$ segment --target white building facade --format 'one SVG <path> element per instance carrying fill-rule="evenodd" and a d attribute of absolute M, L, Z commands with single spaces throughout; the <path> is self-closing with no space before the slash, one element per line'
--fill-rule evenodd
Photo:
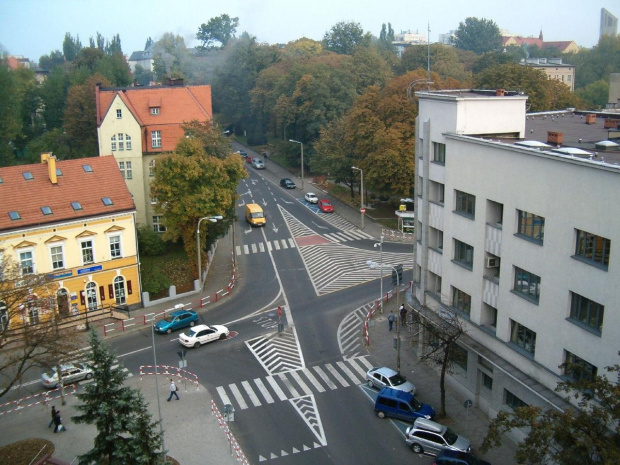
<path fill-rule="evenodd" d="M 418 92 L 419 114 L 416 126 L 416 232 L 414 304 L 437 311 L 444 306 L 455 310 L 468 332 L 459 345 L 467 355 L 465 364 L 452 378 L 491 418 L 500 410 L 531 404 L 562 407 L 562 400 L 553 392 L 558 382 L 571 375 L 559 366 L 567 362 L 581 365 L 581 376 L 607 375 L 605 367 L 620 363 L 620 313 L 616 309 L 620 294 L 620 166 L 517 145 L 525 136 L 526 96 L 466 91 Z"/>

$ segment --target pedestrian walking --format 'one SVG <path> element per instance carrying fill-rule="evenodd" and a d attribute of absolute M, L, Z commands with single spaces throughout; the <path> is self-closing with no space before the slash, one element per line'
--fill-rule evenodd
<path fill-rule="evenodd" d="M 392 309 L 388 317 L 389 331 L 392 331 L 394 322 L 397 321 L 397 318 Z"/>
<path fill-rule="evenodd" d="M 407 311 L 405 307 L 404 303 L 403 303 L 400 308 L 399 311 L 401 321 L 401 325 L 404 326 L 406 323 L 406 319 Z"/>
<path fill-rule="evenodd" d="M 61 412 L 60 411 L 56 411 L 56 415 L 54 417 L 53 422 L 55 426 L 54 433 L 65 431 L 67 431 L 67 430 L 62 423 L 62 419 L 60 414 Z"/>
<path fill-rule="evenodd" d="M 167 401 L 171 401 L 172 397 L 175 396 L 177 400 L 180 400 L 178 395 L 176 391 L 178 391 L 178 388 L 172 379 L 170 379 L 170 395 Z"/>
<path fill-rule="evenodd" d="M 51 411 L 51 420 L 48 426 L 49 429 L 54 423 L 54 420 L 57 413 L 55 406 L 52 406 Z"/>

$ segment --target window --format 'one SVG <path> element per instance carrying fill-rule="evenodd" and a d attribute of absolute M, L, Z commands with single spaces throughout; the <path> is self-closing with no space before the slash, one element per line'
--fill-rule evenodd
<path fill-rule="evenodd" d="M 584 231 L 577 230 L 577 237 L 575 253 L 575 257 L 607 269 L 609 263 L 610 247 L 610 240 Z"/>
<path fill-rule="evenodd" d="M 132 148 L 131 136 L 125 134 L 125 144 L 126 150 L 131 150 Z"/>
<path fill-rule="evenodd" d="M 152 131 L 151 135 L 152 141 L 152 148 L 161 148 L 161 131 L 157 130 L 158 131 Z"/>
<path fill-rule="evenodd" d="M 445 151 L 446 147 L 445 144 L 433 142 L 433 161 L 438 164 L 445 165 Z"/>
<path fill-rule="evenodd" d="M 604 306 L 578 294 L 571 292 L 571 301 L 570 320 L 573 320 L 593 330 L 600 335 L 603 326 Z"/>
<path fill-rule="evenodd" d="M 518 228 L 517 235 L 534 241 L 542 244 L 544 236 L 544 226 L 545 218 L 525 211 L 518 210 Z"/>
<path fill-rule="evenodd" d="M 34 273 L 33 251 L 31 250 L 19 252 L 19 262 L 20 268 L 22 275 L 25 275 Z"/>
<path fill-rule="evenodd" d="M 564 375 L 569 377 L 575 381 L 593 381 L 597 375 L 597 367 L 589 363 L 568 351 L 565 351 Z"/>
<path fill-rule="evenodd" d="M 125 179 L 132 179 L 132 162 L 130 161 L 122 162 L 124 161 L 119 161 L 119 168 L 122 174 L 124 180 Z"/>
<path fill-rule="evenodd" d="M 86 165 L 82 165 L 83 170 L 87 173 L 92 173 L 93 171 L 92 166 L 88 164 L 84 164 Z"/>
<path fill-rule="evenodd" d="M 515 409 L 522 407 L 527 407 L 528 405 L 523 401 L 509 391 L 505 389 L 505 403 L 514 410 Z"/>
<path fill-rule="evenodd" d="M 93 241 L 90 239 L 81 241 L 82 262 L 83 264 L 87 264 L 94 263 Z"/>
<path fill-rule="evenodd" d="M 517 267 L 515 267 L 515 272 L 514 291 L 517 293 L 527 297 L 531 300 L 538 302 L 540 295 L 540 290 L 541 278 L 533 273 L 524 270 Z"/>
<path fill-rule="evenodd" d="M 486 388 L 490 390 L 492 390 L 493 382 L 493 378 L 485 373 L 481 371 L 481 375 L 482 385 Z"/>
<path fill-rule="evenodd" d="M 536 339 L 536 333 L 528 328 L 510 319 L 511 325 L 511 337 L 510 342 L 516 345 L 530 354 L 534 355 L 535 351 Z"/>
<path fill-rule="evenodd" d="M 456 190 L 456 206 L 455 211 L 462 214 L 469 216 L 473 218 L 475 215 L 475 196 L 461 191 Z"/>
<path fill-rule="evenodd" d="M 62 269 L 64 268 L 64 256 L 62 244 L 57 246 L 50 247 L 50 251 L 52 267 L 53 270 Z"/>
<path fill-rule="evenodd" d="M 452 359 L 455 364 L 461 368 L 466 372 L 468 363 L 468 351 L 464 348 L 456 344 L 453 347 Z"/>
<path fill-rule="evenodd" d="M 152 217 L 153 225 L 153 230 L 158 233 L 162 233 L 166 231 L 166 227 L 162 224 L 162 216 L 154 216 Z"/>
<path fill-rule="evenodd" d="M 22 173 L 25 180 L 33 180 L 34 178 L 33 174 L 29 171 L 27 171 Z"/>
<path fill-rule="evenodd" d="M 114 280 L 113 284 L 114 286 L 114 291 L 115 303 L 118 305 L 122 305 L 126 303 L 125 284 L 125 279 L 121 276 L 117 276 Z"/>
<path fill-rule="evenodd" d="M 9 213 L 8 213 L 11 220 L 17 220 L 21 219 L 19 212 L 15 211 L 9 211 Z"/>
<path fill-rule="evenodd" d="M 118 139 L 118 150 L 120 151 L 124 151 L 124 135 L 121 133 L 119 133 L 117 137 Z"/>
<path fill-rule="evenodd" d="M 74 211 L 77 211 L 82 210 L 82 207 L 80 202 L 76 201 L 72 202 L 71 201 L 71 205 Z"/>
<path fill-rule="evenodd" d="M 154 175 L 155 160 L 151 160 L 149 163 L 148 167 L 149 171 L 149 177 L 153 177 Z"/>
<path fill-rule="evenodd" d="M 110 253 L 112 259 L 119 258 L 121 257 L 121 240 L 120 235 L 117 235 L 109 237 Z"/>
<path fill-rule="evenodd" d="M 158 107 L 152 107 L 150 110 L 151 115 L 159 115 L 160 113 L 160 108 Z"/>
<path fill-rule="evenodd" d="M 116 135 L 113 135 L 111 138 L 111 149 L 112 151 L 116 151 L 117 150 Z"/>
<path fill-rule="evenodd" d="M 121 109 L 117 109 L 116 111 L 116 115 L 117 119 L 121 119 L 122 117 L 122 111 Z"/>
<path fill-rule="evenodd" d="M 454 239 L 454 261 L 470 269 L 473 267 L 473 256 L 474 248 L 471 246 L 456 239 Z"/>
<path fill-rule="evenodd" d="M 153 205 L 157 204 L 157 197 L 151 197 L 150 203 Z"/>
<path fill-rule="evenodd" d="M 459 311 L 469 316 L 471 309 L 471 296 L 460 290 L 452 286 L 452 306 Z"/>
<path fill-rule="evenodd" d="M 44 215 L 48 215 L 52 214 L 52 209 L 48 206 L 45 206 L 41 207 L 41 210 Z"/>
<path fill-rule="evenodd" d="M 101 200 L 104 205 L 107 206 L 113 205 L 113 202 L 111 198 L 107 197 L 103 197 Z"/>

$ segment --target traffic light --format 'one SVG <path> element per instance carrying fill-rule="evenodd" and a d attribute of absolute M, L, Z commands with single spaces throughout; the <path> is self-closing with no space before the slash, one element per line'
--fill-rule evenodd
<path fill-rule="evenodd" d="M 402 282 L 403 266 L 404 265 L 400 264 L 395 266 L 392 270 L 392 282 L 394 286 L 396 286 Z"/>

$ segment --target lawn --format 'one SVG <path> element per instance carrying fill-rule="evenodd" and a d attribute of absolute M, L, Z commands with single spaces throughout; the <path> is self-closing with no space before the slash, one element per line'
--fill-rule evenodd
<path fill-rule="evenodd" d="M 193 281 L 195 278 L 194 272 L 197 270 L 190 270 L 188 257 L 181 244 L 172 244 L 167 247 L 167 251 L 165 255 L 157 256 L 144 256 L 140 258 L 143 276 L 143 280 L 150 279 L 154 276 L 157 277 L 161 275 L 165 276 L 170 285 L 176 285 L 177 293 L 181 293 L 193 290 Z M 169 292 L 167 290 L 160 293 L 151 295 L 151 300 L 167 296 Z"/>

